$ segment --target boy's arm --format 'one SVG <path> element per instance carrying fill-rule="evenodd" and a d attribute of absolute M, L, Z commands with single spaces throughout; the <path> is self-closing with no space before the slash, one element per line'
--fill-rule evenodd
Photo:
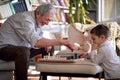
<path fill-rule="evenodd" d="M 95 44 L 89 44 L 91 43 L 87 44 L 88 45 L 83 47 L 85 48 L 85 47 L 89 48 L 88 47 L 90 48 L 88 49 L 87 50 L 87 51 L 80 53 L 80 56 L 84 58 L 86 57 L 90 58 L 90 56 L 96 54 L 97 45 Z"/>

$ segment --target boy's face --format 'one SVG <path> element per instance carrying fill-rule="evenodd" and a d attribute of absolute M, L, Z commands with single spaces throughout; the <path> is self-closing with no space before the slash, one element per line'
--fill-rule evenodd
<path fill-rule="evenodd" d="M 94 34 L 91 34 L 91 37 L 93 41 L 93 43 L 98 45 L 98 46 L 104 42 L 105 40 L 105 36 L 104 35 L 98 36 Z"/>

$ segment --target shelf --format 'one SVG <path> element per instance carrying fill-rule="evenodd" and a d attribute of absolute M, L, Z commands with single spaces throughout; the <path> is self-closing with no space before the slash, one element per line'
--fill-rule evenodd
<path fill-rule="evenodd" d="M 12 0 L 0 0 L 0 5 L 3 5 L 11 1 Z"/>
<path fill-rule="evenodd" d="M 65 22 L 58 22 L 53 21 L 53 22 L 48 23 L 50 24 L 57 25 L 60 24 L 58 25 L 67 24 L 69 23 Z"/>
<path fill-rule="evenodd" d="M 96 11 L 96 9 L 88 9 L 88 11 Z"/>
<path fill-rule="evenodd" d="M 68 10 L 70 8 L 62 6 L 56 6 L 56 5 L 53 7 L 57 8 L 64 9 Z"/>
<path fill-rule="evenodd" d="M 4 23 L 6 20 L 7 19 L 2 19 L 1 18 L 0 23 Z"/>

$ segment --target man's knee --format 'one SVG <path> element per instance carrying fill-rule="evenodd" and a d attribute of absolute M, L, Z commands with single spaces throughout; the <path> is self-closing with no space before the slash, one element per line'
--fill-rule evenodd
<path fill-rule="evenodd" d="M 21 56 L 25 57 L 28 57 L 29 59 L 30 53 L 30 49 L 26 47 L 23 47 L 19 46 L 16 51 L 17 51 L 17 54 L 20 58 L 20 56 L 23 57 Z"/>

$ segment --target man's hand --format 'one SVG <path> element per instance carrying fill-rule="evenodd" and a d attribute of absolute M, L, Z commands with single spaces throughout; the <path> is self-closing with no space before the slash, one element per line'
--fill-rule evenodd
<path fill-rule="evenodd" d="M 52 46 L 47 47 L 45 48 L 46 52 L 49 52 L 52 48 Z"/>
<path fill-rule="evenodd" d="M 69 48 L 71 51 L 79 49 L 78 48 L 78 46 L 77 46 L 73 43 L 68 40 L 62 40 L 62 42 L 61 40 L 62 44 Z"/>

